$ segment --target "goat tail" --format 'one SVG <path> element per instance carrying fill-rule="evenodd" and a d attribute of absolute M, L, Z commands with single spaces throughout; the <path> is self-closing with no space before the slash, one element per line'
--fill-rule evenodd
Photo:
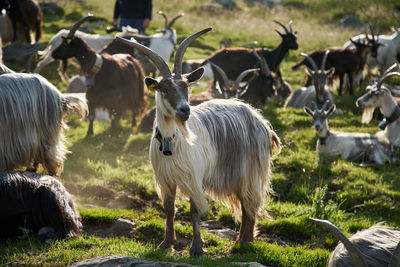
<path fill-rule="evenodd" d="M 293 70 L 293 71 L 298 69 L 300 66 L 304 64 L 304 60 L 302 60 L 300 61 L 294 65 L 293 65 L 291 69 Z"/>
<path fill-rule="evenodd" d="M 88 107 L 86 99 L 83 93 L 67 93 L 62 95 L 63 97 L 62 101 L 63 105 L 63 111 L 66 112 L 69 110 L 75 111 L 79 113 L 83 119 L 84 118 L 88 115 Z"/>

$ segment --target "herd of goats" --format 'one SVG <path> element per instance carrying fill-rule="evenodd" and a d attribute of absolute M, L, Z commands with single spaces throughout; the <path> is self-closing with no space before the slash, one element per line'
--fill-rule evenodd
<path fill-rule="evenodd" d="M 256 218 L 268 194 L 272 192 L 271 179 L 271 165 L 273 150 L 279 153 L 281 146 L 280 140 L 270 124 L 257 109 L 273 99 L 285 100 L 284 107 L 303 108 L 313 119 L 317 138 L 317 153 L 328 156 L 339 156 L 363 166 L 396 162 L 394 147 L 400 147 L 400 109 L 390 85 L 383 82 L 388 78 L 400 74 L 396 61 L 400 61 L 400 28 L 391 36 L 375 35 L 372 31 L 352 38 L 343 47 L 320 50 L 308 54 L 302 53 L 305 58 L 292 67 L 294 71 L 304 64 L 307 78 L 305 87 L 294 90 L 283 79 L 279 66 L 289 51 L 298 49 L 297 39 L 291 23 L 287 26 L 275 21 L 285 32 L 278 32 L 283 41 L 274 49 L 246 48 L 221 48 L 205 60 L 183 60 L 184 53 L 192 41 L 211 30 L 207 28 L 184 39 L 176 50 L 172 72 L 167 64 L 175 50 L 177 35 L 172 25 L 184 14 L 177 15 L 170 22 L 163 12 L 158 13 L 165 18 L 165 27 L 158 33 L 148 36 L 139 35 L 132 29 L 125 30 L 114 37 L 83 33 L 77 29 L 92 15 L 82 18 L 69 30 L 60 30 L 49 42 L 34 73 L 18 73 L 0 64 L 0 153 L 0 203 L 0 212 L 3 218 L 0 222 L 0 237 L 19 236 L 22 229 L 38 234 L 45 240 L 61 237 L 74 237 L 82 234 L 82 223 L 70 195 L 59 180 L 68 151 L 64 144 L 64 117 L 69 110 L 77 111 L 89 120 L 88 136 L 94 135 L 93 124 L 102 109 L 111 121 L 111 130 L 118 128 L 120 119 L 128 110 L 132 115 L 132 126 L 136 126 L 136 118 L 142 118 L 137 131 L 153 132 L 150 147 L 150 158 L 153 168 L 156 186 L 166 213 L 165 236 L 159 248 L 171 248 L 174 243 L 175 198 L 177 189 L 190 198 L 190 210 L 193 227 L 193 238 L 189 254 L 196 256 L 203 255 L 203 242 L 200 233 L 200 217 L 209 210 L 205 192 L 214 199 L 230 205 L 236 219 L 241 222 L 238 239 L 240 243 L 253 242 Z M 400 230 L 380 225 L 361 231 L 349 238 L 327 220 L 310 219 L 335 234 L 341 242 L 332 254 L 326 266 L 400 266 Z M 380 125 L 383 130 L 375 134 L 337 132 L 329 129 L 327 117 L 337 110 L 328 86 L 334 79 L 339 78 L 339 95 L 345 87 L 352 95 L 354 83 L 359 85 L 368 72 L 381 74 L 369 83 L 365 94 L 357 99 L 356 105 L 364 109 L 363 122 L 369 122 L 374 115 L 384 117 Z M 55 60 L 60 60 L 59 76 L 68 81 L 66 70 L 69 62 L 79 65 L 80 75 L 69 79 L 67 93 L 62 93 L 46 79 L 38 74 L 44 66 Z M 204 77 L 213 79 L 211 89 L 189 98 L 189 86 Z M 148 103 L 144 85 L 155 94 L 156 105 L 146 113 Z M 36 174 L 40 163 L 48 175 Z M 25 167 L 26 171 L 16 170 Z"/>

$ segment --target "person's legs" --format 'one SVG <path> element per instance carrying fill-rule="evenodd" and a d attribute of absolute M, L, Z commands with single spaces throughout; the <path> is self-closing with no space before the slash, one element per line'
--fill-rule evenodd
<path fill-rule="evenodd" d="M 140 34 L 144 34 L 145 33 L 145 29 L 143 27 L 143 19 L 124 18 L 121 18 L 120 21 L 120 31 L 122 31 L 122 27 L 124 26 L 128 26 L 128 25 L 134 28 L 138 29 L 138 30 Z"/>

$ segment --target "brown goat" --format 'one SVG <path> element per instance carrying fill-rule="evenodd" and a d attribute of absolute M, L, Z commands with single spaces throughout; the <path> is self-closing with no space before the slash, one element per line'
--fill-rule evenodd
<path fill-rule="evenodd" d="M 79 63 L 82 71 L 88 81 L 88 87 L 86 97 L 88 101 L 89 111 L 89 126 L 87 136 L 93 135 L 93 124 L 96 108 L 106 108 L 112 117 L 111 129 L 115 130 L 120 119 L 124 112 L 129 110 L 133 113 L 132 126 L 136 126 L 136 117 L 142 115 L 147 106 L 147 98 L 144 91 L 144 76 L 142 68 L 139 62 L 134 58 L 127 54 L 117 54 L 113 55 L 103 54 L 98 54 L 91 48 L 81 38 L 73 36 L 75 32 L 84 21 L 92 16 L 88 15 L 77 22 L 72 28 L 67 36 L 63 38 L 63 43 L 52 52 L 52 58 L 65 60 L 74 56 Z"/>

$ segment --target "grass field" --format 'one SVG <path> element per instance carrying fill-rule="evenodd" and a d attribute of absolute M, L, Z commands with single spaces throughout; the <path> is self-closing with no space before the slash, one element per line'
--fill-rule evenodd
<path fill-rule="evenodd" d="M 176 261 L 207 266 L 224 266 L 237 261 L 254 261 L 270 266 L 324 266 L 329 254 L 337 243 L 336 239 L 308 221 L 309 216 L 329 219 L 348 235 L 382 221 L 391 226 L 400 227 L 400 163 L 376 167 L 359 167 L 340 159 L 321 158 L 315 153 L 316 137 L 309 117 L 302 110 L 282 109 L 283 102 L 266 103 L 262 110 L 263 114 L 272 124 L 283 144 L 283 151 L 274 158 L 273 177 L 273 186 L 275 193 L 264 208 L 271 218 L 260 218 L 257 226 L 259 231 L 255 242 L 242 247 L 203 230 L 206 256 L 195 258 L 190 257 L 188 248 L 192 232 L 189 221 L 189 206 L 186 199 L 180 199 L 177 204 L 176 227 L 177 237 L 185 245 L 173 252 L 156 249 L 163 237 L 164 225 L 164 213 L 154 188 L 153 173 L 148 157 L 148 151 L 151 134 L 135 134 L 135 129 L 130 128 L 128 119 L 122 120 L 122 131 L 111 135 L 109 123 L 95 122 L 94 137 L 85 138 L 88 123 L 72 115 L 68 117 L 67 144 L 71 152 L 66 161 L 62 181 L 75 198 L 86 227 L 106 225 L 118 218 L 129 218 L 137 223 L 130 236 L 117 237 L 111 236 L 102 237 L 87 235 L 77 238 L 45 244 L 33 236 L 23 240 L 16 239 L 0 241 L 0 265 L 18 266 L 25 265 L 63 266 L 92 257 L 111 254 L 123 255 L 168 261 Z M 350 1 L 328 0 L 287 0 L 285 6 L 270 9 L 258 4 L 248 5 L 238 0 L 238 10 L 228 10 L 218 13 L 207 13 L 199 8 L 207 0 L 153 0 L 153 18 L 149 34 L 163 26 L 163 19 L 154 13 L 159 9 L 168 14 L 185 13 L 185 17 L 177 21 L 175 27 L 181 41 L 186 35 L 212 25 L 213 31 L 202 37 L 188 48 L 185 58 L 203 58 L 213 53 L 218 47 L 221 39 L 232 38 L 234 47 L 256 40 L 262 45 L 273 48 L 281 41 L 274 29 L 282 30 L 272 21 L 276 19 L 286 24 L 291 18 L 298 37 L 299 50 L 289 54 L 281 65 L 283 75 L 293 88 L 300 87 L 305 76 L 302 71 L 293 72 L 290 68 L 299 58 L 299 53 L 332 46 L 340 46 L 359 31 L 335 27 L 335 21 L 347 14 L 356 14 L 365 22 L 374 22 L 383 33 L 389 33 L 389 26 L 400 26 L 392 11 L 400 8 L 396 0 L 362 0 Z M 98 18 L 104 18 L 97 23 L 86 23 L 103 35 L 105 27 L 110 25 L 114 1 L 89 0 L 85 1 L 55 0 L 63 9 L 55 14 L 45 14 L 45 41 L 61 28 L 68 27 L 76 20 L 90 11 Z M 347 95 L 340 97 L 333 92 L 336 105 L 344 112 L 333 116 L 329 121 L 330 128 L 343 131 L 375 133 L 377 121 L 362 126 L 360 117 L 361 111 L 354 105 L 355 99 L 363 93 L 364 87 L 356 88 L 354 97 Z M 228 209 L 220 204 L 210 201 L 210 211 L 203 220 L 218 219 L 225 226 L 238 231 L 239 224 L 235 223 Z M 67 85 L 61 82 L 56 71 L 58 64 L 54 63 L 44 69 L 42 74 L 63 91 Z M 193 88 L 196 93 L 203 90 L 210 84 L 207 80 L 207 85 Z M 76 73 L 77 69 L 71 68 L 70 74 Z"/>

